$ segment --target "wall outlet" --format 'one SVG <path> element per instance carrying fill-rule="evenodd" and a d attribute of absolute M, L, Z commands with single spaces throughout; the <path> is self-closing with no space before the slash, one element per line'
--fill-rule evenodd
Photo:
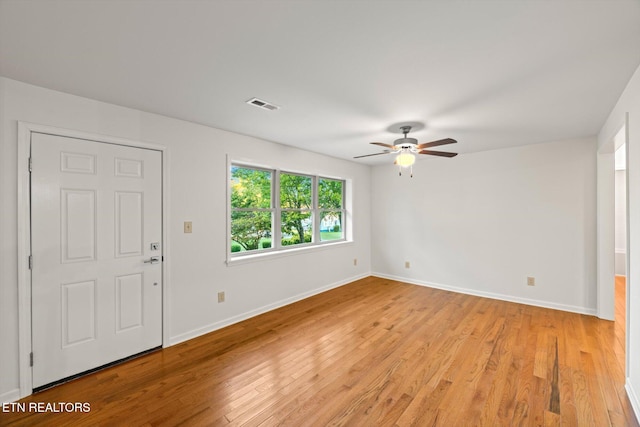
<path fill-rule="evenodd" d="M 184 224 L 184 233 L 192 233 L 192 222 L 190 221 L 185 221 Z"/>
<path fill-rule="evenodd" d="M 353 261 L 353 265 L 356 266 L 357 266 L 357 262 L 358 262 L 357 258 L 354 258 Z"/>
<path fill-rule="evenodd" d="M 411 267 L 411 266 L 409 261 L 405 261 L 405 268 L 408 269 Z"/>
<path fill-rule="evenodd" d="M 225 302 L 225 293 L 223 290 L 222 292 L 218 292 L 218 303 L 222 303 Z"/>
<path fill-rule="evenodd" d="M 535 277 L 529 277 L 531 276 L 527 277 L 527 285 L 530 286 L 535 286 Z"/>

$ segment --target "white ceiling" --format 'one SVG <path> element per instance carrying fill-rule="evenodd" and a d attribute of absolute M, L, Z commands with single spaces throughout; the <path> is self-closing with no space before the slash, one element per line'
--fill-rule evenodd
<path fill-rule="evenodd" d="M 402 122 L 421 122 L 426 126 L 412 135 L 422 142 L 451 136 L 460 142 L 445 148 L 462 153 L 596 135 L 640 61 L 640 0 L 362 1 L 274 1 L 115 1 L 0 0 L 0 75 L 52 89 L 224 129 L 343 158 L 381 151 L 369 141 L 391 142 L 400 136 L 389 131 Z M 273 113 L 244 104 L 254 96 L 283 107 Z M 357 160 L 369 164 L 390 160 L 386 155 Z"/>

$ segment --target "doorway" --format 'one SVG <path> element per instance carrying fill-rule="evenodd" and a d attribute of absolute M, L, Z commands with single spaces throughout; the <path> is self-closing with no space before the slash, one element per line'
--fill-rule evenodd
<path fill-rule="evenodd" d="M 614 139 L 615 152 L 614 157 L 615 212 L 614 217 L 614 260 L 615 275 L 614 284 L 615 290 L 614 317 L 616 336 L 619 347 L 626 350 L 627 284 L 627 217 L 627 171 L 625 131 L 624 126 L 616 135 Z"/>
<path fill-rule="evenodd" d="M 165 147 L 121 139 L 24 123 L 19 123 L 19 130 L 19 240 L 19 253 L 27 255 L 28 262 L 19 263 L 20 394 L 23 398 L 36 389 L 162 345 L 165 341 L 166 301 L 166 273 L 164 264 L 166 227 L 164 183 Z"/>
<path fill-rule="evenodd" d="M 624 147 L 618 156 L 624 156 L 625 169 L 628 170 L 628 153 L 629 149 L 628 114 L 627 112 L 616 133 L 610 135 L 602 141 L 597 152 L 597 287 L 597 316 L 602 319 L 614 321 L 622 321 L 624 325 L 624 331 L 621 335 L 621 342 L 624 348 L 628 349 L 629 337 L 629 286 L 620 287 L 616 285 L 616 244 L 623 245 L 624 257 L 624 269 L 619 265 L 618 272 L 624 271 L 626 275 L 625 283 L 631 283 L 629 268 L 629 207 L 627 203 L 623 213 L 619 213 L 618 231 L 624 230 L 624 243 L 616 242 L 616 178 L 615 155 L 617 149 Z M 624 182 L 625 186 L 623 200 L 628 200 L 628 176 L 625 172 Z M 625 371 L 628 376 L 629 358 L 629 353 L 625 350 Z M 624 297 L 624 302 L 616 297 L 616 290 L 617 286 L 620 291 L 617 296 Z"/>

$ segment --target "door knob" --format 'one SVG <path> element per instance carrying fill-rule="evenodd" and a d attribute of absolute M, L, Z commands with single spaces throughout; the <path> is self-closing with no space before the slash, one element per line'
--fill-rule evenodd
<path fill-rule="evenodd" d="M 160 262 L 160 257 L 158 256 L 154 256 L 149 259 L 142 262 L 145 262 L 143 263 L 155 264 Z"/>

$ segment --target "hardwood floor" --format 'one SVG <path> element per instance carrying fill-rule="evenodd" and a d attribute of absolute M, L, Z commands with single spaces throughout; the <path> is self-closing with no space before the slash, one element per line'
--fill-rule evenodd
<path fill-rule="evenodd" d="M 318 426 L 333 425 L 364 426 L 552 425 L 599 426 L 638 426 L 624 389 L 624 321 L 610 322 L 587 316 L 452 293 L 370 277 L 189 341 L 95 373 L 26 398 L 22 402 L 89 402 L 89 413 L 0 413 L 1 425 L 178 425 Z M 624 316 L 624 306 L 618 306 L 616 317 Z"/>

